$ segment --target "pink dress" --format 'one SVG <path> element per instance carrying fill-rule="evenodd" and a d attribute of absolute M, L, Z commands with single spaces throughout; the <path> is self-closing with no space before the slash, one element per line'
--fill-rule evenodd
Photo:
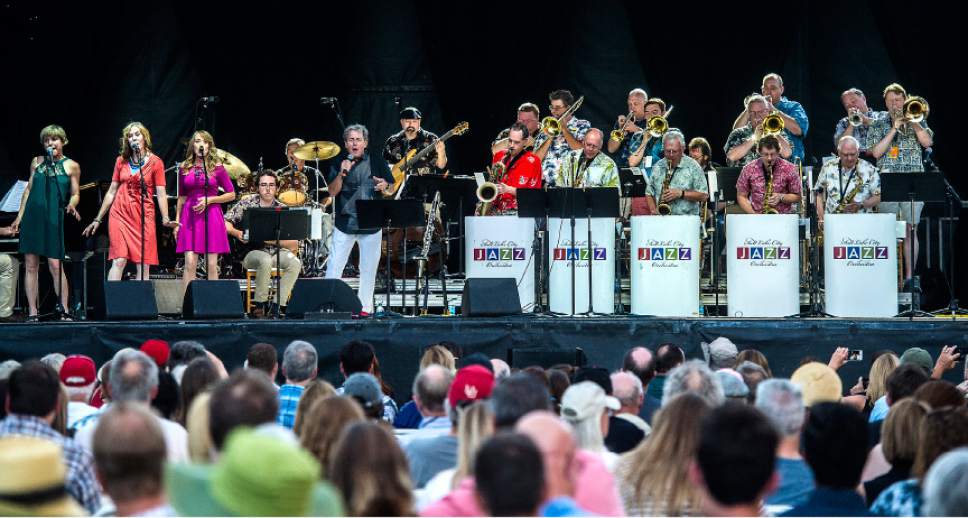
<path fill-rule="evenodd" d="M 207 194 L 209 198 L 217 196 L 219 186 L 226 192 L 234 192 L 234 188 L 227 172 L 222 165 L 217 165 L 206 178 L 200 167 L 194 167 L 188 170 L 179 169 L 179 195 L 186 198 L 179 220 L 181 225 L 177 241 L 176 252 L 181 253 L 188 251 L 199 253 L 211 253 L 222 254 L 230 251 L 223 215 L 222 207 L 218 204 L 210 204 L 205 212 L 198 214 L 192 208 Z M 208 229 L 207 236 L 208 242 L 206 247 L 206 217 Z"/>

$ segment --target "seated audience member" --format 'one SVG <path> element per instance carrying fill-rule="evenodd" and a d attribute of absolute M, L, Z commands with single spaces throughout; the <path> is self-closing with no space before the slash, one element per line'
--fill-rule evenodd
<path fill-rule="evenodd" d="M 725 400 L 723 389 L 719 379 L 702 360 L 691 360 L 678 366 L 668 373 L 662 398 L 663 407 L 680 394 L 687 392 L 694 392 L 707 400 L 714 407 L 723 404 Z"/>
<path fill-rule="evenodd" d="M 490 516 L 536 516 L 544 492 L 544 469 L 541 454 L 532 440 L 524 435 L 507 432 L 503 432 L 490 438 L 481 445 L 474 462 L 474 474 L 476 482 L 476 490 L 484 511 Z"/>
<path fill-rule="evenodd" d="M 865 422 L 861 413 L 846 405 L 829 402 L 819 402 L 810 406 L 802 435 L 802 446 L 804 455 L 814 474 L 815 488 L 804 503 L 795 506 L 780 516 L 869 516 L 862 497 L 856 490 L 860 482 L 861 475 L 868 451 Z"/>
<path fill-rule="evenodd" d="M 534 376 L 523 372 L 518 372 L 505 379 L 499 384 L 495 386 L 491 396 L 495 414 L 495 425 L 498 430 L 511 429 L 519 419 L 529 412 L 536 410 L 551 410 L 550 394 L 547 388 Z"/>
<path fill-rule="evenodd" d="M 159 339 L 149 339 L 142 343 L 139 349 L 153 359 L 158 367 L 160 371 L 168 370 L 168 364 L 171 354 L 170 347 L 167 341 Z"/>
<path fill-rule="evenodd" d="M 286 379 L 286 383 L 279 388 L 279 413 L 277 417 L 277 423 L 289 429 L 293 428 L 299 401 L 306 386 L 315 379 L 318 371 L 318 355 L 314 346 L 304 341 L 296 340 L 289 344 L 284 351 L 282 367 L 283 375 Z"/>
<path fill-rule="evenodd" d="M 196 396 L 187 413 L 185 426 L 188 433 L 188 448 L 190 460 L 196 463 L 207 464 L 215 461 L 216 453 L 210 429 L 210 402 L 212 394 L 211 389 Z"/>
<path fill-rule="evenodd" d="M 23 435 L 0 436 L 0 516 L 86 516 L 91 512 L 81 506 L 71 492 L 68 477 L 70 468 L 65 466 L 63 447 L 56 442 L 42 438 Z M 67 486 L 68 490 L 51 491 L 51 488 L 62 488 Z M 96 488 L 92 496 L 97 498 Z"/>
<path fill-rule="evenodd" d="M 473 476 L 473 459 L 481 443 L 494 433 L 493 411 L 485 399 L 475 401 L 465 400 L 461 406 L 450 412 L 457 422 L 458 450 L 456 467 L 439 472 L 426 484 L 422 490 L 415 491 L 418 511 L 423 511 L 428 505 L 441 499 L 462 483 L 465 478 Z"/>
<path fill-rule="evenodd" d="M 812 470 L 801 455 L 801 434 L 805 417 L 805 409 L 802 393 L 799 387 L 788 380 L 782 379 L 770 379 L 758 384 L 755 406 L 769 419 L 777 430 L 780 438 L 776 454 L 776 472 L 779 478 L 778 486 L 765 500 L 766 505 L 787 508 L 804 503 L 815 487 Z"/>
<path fill-rule="evenodd" d="M 663 401 L 663 394 L 665 381 L 669 372 L 684 362 L 685 358 L 683 351 L 677 345 L 665 343 L 659 346 L 656 351 L 655 362 L 655 375 L 652 381 L 648 385 L 647 394 L 659 401 Z"/>
<path fill-rule="evenodd" d="M 353 373 L 367 373 L 377 377 L 378 365 L 373 346 L 369 343 L 364 341 L 351 341 L 344 345 L 339 354 L 339 363 L 340 371 L 347 380 Z M 382 419 L 391 424 L 393 423 L 398 409 L 395 401 L 389 396 L 383 393 L 381 385 Z M 337 388 L 337 393 L 342 394 L 344 387 Z"/>
<path fill-rule="evenodd" d="M 924 503 L 924 516 L 968 516 L 968 448 L 957 448 L 939 457 L 932 465 L 925 477 L 923 493 Z"/>
<path fill-rule="evenodd" d="M 327 470 L 328 478 L 341 493 L 349 516 L 411 516 L 415 514 L 412 486 L 405 457 L 391 433 L 375 421 L 365 421 L 353 424 L 346 428 L 335 446 Z"/>
<path fill-rule="evenodd" d="M 457 385 L 456 390 L 473 393 L 480 398 L 486 398 L 490 393 L 493 386 L 493 376 L 485 369 L 476 365 L 459 370 L 456 378 L 451 375 L 450 371 L 439 365 L 430 365 L 418 374 L 414 383 L 414 399 L 424 419 L 421 429 L 423 433 L 404 444 L 404 451 L 409 462 L 411 478 L 415 488 L 422 488 L 439 472 L 454 467 L 457 461 L 458 440 L 456 432 L 458 422 L 448 419 L 447 401 L 452 384 Z"/>
<path fill-rule="evenodd" d="M 501 380 L 508 377 L 511 373 L 511 369 L 509 364 L 505 361 L 501 359 L 497 358 L 492 358 L 490 361 L 492 365 L 495 379 L 497 381 Z"/>
<path fill-rule="evenodd" d="M 325 381 L 317 378 L 312 381 L 306 386 L 300 399 L 297 408 L 293 428 L 293 433 L 299 437 L 308 409 L 319 400 L 334 396 L 336 396 L 336 390 L 332 385 Z"/>
<path fill-rule="evenodd" d="M 656 374 L 655 369 L 655 357 L 650 349 L 644 347 L 634 347 L 627 352 L 623 360 L 622 371 L 628 372 L 638 377 L 641 382 L 644 395 L 643 402 L 638 415 L 648 424 L 651 424 L 654 413 L 661 407 L 661 399 L 656 398 L 649 392 L 649 388 Z"/>
<path fill-rule="evenodd" d="M 420 371 L 422 371 L 431 365 L 440 365 L 452 373 L 456 372 L 456 360 L 452 352 L 442 345 L 437 344 L 429 346 L 425 349 L 420 361 Z M 423 417 L 417 408 L 415 401 L 411 400 L 400 407 L 399 411 L 394 419 L 393 426 L 398 429 L 414 429 L 418 428 Z"/>
<path fill-rule="evenodd" d="M 44 356 L 40 359 L 41 363 L 50 366 L 58 375 L 61 369 L 66 358 L 65 354 L 59 353 L 51 353 Z"/>
<path fill-rule="evenodd" d="M 11 373 L 8 382 L 6 402 L 7 415 L 0 423 L 0 438 L 5 439 L 12 436 L 26 436 L 45 440 L 55 444 L 62 455 L 63 465 L 66 469 L 65 490 L 89 513 L 93 513 L 99 508 L 99 486 L 94 473 L 93 459 L 89 451 L 77 442 L 58 433 L 51 426 L 58 411 L 58 399 L 60 392 L 60 383 L 58 375 L 51 367 L 37 360 L 27 360 Z M 7 445 L 12 448 L 17 442 L 7 441 Z M 52 477 L 57 478 L 57 473 L 51 473 Z M 15 473 L 4 473 L 9 476 Z M 2 501 L 5 495 L 0 495 Z"/>
<path fill-rule="evenodd" d="M 738 353 L 734 368 L 738 371 L 740 371 L 739 366 L 744 362 L 748 361 L 761 367 L 766 374 L 766 378 L 772 378 L 773 376 L 768 360 L 763 353 L 755 349 L 744 349 Z M 755 389 L 752 389 L 755 393 Z"/>
<path fill-rule="evenodd" d="M 181 463 L 168 465 L 166 469 L 165 484 L 171 506 L 182 516 L 339 516 L 348 514 L 341 504 L 340 494 L 328 483 L 319 480 L 320 467 L 314 458 L 296 445 L 268 434 L 241 427 L 225 438 L 222 456 L 216 464 L 206 465 Z M 273 393 L 275 392 L 268 380 L 262 374 L 258 375 Z"/>
<path fill-rule="evenodd" d="M 576 440 L 579 447 L 599 455 L 609 470 L 613 469 L 619 456 L 605 448 L 604 437 L 608 435 L 610 411 L 618 411 L 621 405 L 617 399 L 608 395 L 600 386 L 590 381 L 583 381 L 572 385 L 566 390 L 562 400 L 561 417 L 574 428 Z"/>
<path fill-rule="evenodd" d="M 729 401 L 741 403 L 746 403 L 749 398 L 749 388 L 740 374 L 731 368 L 724 368 L 716 371 L 715 374 L 719 381 L 723 389 L 725 401 Z"/>
<path fill-rule="evenodd" d="M 86 416 L 96 413 L 98 409 L 88 404 L 92 396 L 96 381 L 96 368 L 94 362 L 90 357 L 83 355 L 71 355 L 66 358 L 60 370 L 59 377 L 68 395 L 67 420 L 67 429 L 73 433 L 78 422 Z"/>
<path fill-rule="evenodd" d="M 226 440 L 232 431 L 240 427 L 262 427 L 268 424 L 275 424 L 279 406 L 277 392 L 264 374 L 247 370 L 237 370 L 227 379 L 220 382 L 214 387 L 209 404 L 209 428 L 213 446 L 216 451 L 222 451 Z"/>
<path fill-rule="evenodd" d="M 606 425 L 602 431 L 604 435 L 606 452 L 602 456 L 611 470 L 615 459 L 613 454 L 619 454 L 633 449 L 645 436 L 643 432 L 630 422 L 614 415 L 617 410 L 609 410 Z M 600 367 L 581 367 L 576 372 L 569 389 L 576 384 L 586 381 L 595 382 L 603 391 L 606 396 L 613 396 L 613 386 L 608 370 Z M 584 445 L 582 440 L 579 441 L 580 446 L 591 451 L 598 451 L 597 448 Z M 585 432 L 590 431 L 586 428 L 579 427 L 572 423 L 576 428 Z M 593 444 L 596 439 L 591 439 Z M 562 417 L 568 418 L 562 414 Z"/>
<path fill-rule="evenodd" d="M 898 357 L 890 351 L 879 351 L 880 353 L 876 359 L 872 361 L 871 366 L 869 370 L 866 388 L 862 377 L 859 381 L 860 387 L 855 386 L 855 389 L 859 388 L 862 391 L 856 391 L 852 389 L 851 393 L 861 393 L 865 396 L 864 411 L 865 416 L 869 419 L 874 407 L 875 403 L 886 395 L 886 388 L 887 378 L 893 370 L 897 368 L 899 361 Z M 882 403 L 885 409 L 886 404 Z"/>
<path fill-rule="evenodd" d="M 965 398 L 954 384 L 944 380 L 930 380 L 919 387 L 914 393 L 913 398 L 917 401 L 926 405 L 931 410 L 938 409 L 949 406 L 956 407 L 964 407 L 966 402 Z"/>
<path fill-rule="evenodd" d="M 726 368 L 734 368 L 738 352 L 737 348 L 733 342 L 725 337 L 719 337 L 707 344 L 704 342 L 701 343 L 701 348 L 706 358 L 710 368 L 715 371 Z"/>
<path fill-rule="evenodd" d="M 728 402 L 722 406 L 715 409 L 703 419 L 694 463 L 691 471 L 693 479 L 705 495 L 702 507 L 703 513 L 709 516 L 759 516 L 761 502 L 777 485 L 778 474 L 774 471 L 777 446 L 780 440 L 776 429 L 762 413 L 742 402 Z"/>
<path fill-rule="evenodd" d="M 808 408 L 820 403 L 829 402 L 839 402 L 842 396 L 842 382 L 836 371 L 829 366 L 818 362 L 808 362 L 795 370 L 790 380 L 802 390 L 804 405 Z"/>
<path fill-rule="evenodd" d="M 689 479 L 690 460 L 695 456 L 699 438 L 700 423 L 713 407 L 707 399 L 694 392 L 686 392 L 668 401 L 656 415 L 652 432 L 638 447 L 620 458 L 616 466 L 615 475 L 625 510 L 629 516 L 679 516 L 699 513 L 701 506 L 701 494 L 698 489 Z M 705 364 L 698 362 L 705 368 Z"/>
<path fill-rule="evenodd" d="M 267 374 L 274 385 L 278 372 L 279 367 L 278 362 L 278 354 L 276 349 L 273 345 L 266 343 L 257 343 L 249 348 L 244 367 L 248 369 L 252 369 L 259 370 Z"/>
<path fill-rule="evenodd" d="M 171 345 L 168 361 L 168 370 L 180 384 L 182 374 L 189 363 L 196 358 L 207 356 L 206 351 L 203 345 L 196 341 L 185 340 L 177 342 Z"/>
<path fill-rule="evenodd" d="M 912 478 L 895 483 L 883 490 L 870 507 L 872 513 L 879 516 L 922 516 L 922 485 L 925 475 L 938 457 L 951 450 L 968 445 L 968 408 L 962 407 L 948 407 L 928 412 L 921 423 L 919 441 L 911 471 Z"/>
<path fill-rule="evenodd" d="M 93 438 L 93 453 L 97 478 L 113 504 L 113 514 L 117 516 L 175 516 L 174 510 L 168 505 L 163 483 L 163 469 L 166 458 L 166 448 L 164 435 L 154 417 L 144 408 L 136 404 L 122 402 L 113 405 L 99 420 Z M 97 515 L 106 516 L 103 508 Z"/>
<path fill-rule="evenodd" d="M 327 479 L 325 470 L 329 463 L 335 444 L 345 429 L 350 425 L 366 419 L 359 405 L 353 398 L 345 396 L 335 396 L 316 400 L 307 412 L 299 432 L 299 440 L 302 447 L 313 455 L 320 464 L 322 478 Z"/>
<path fill-rule="evenodd" d="M 886 383 L 886 395 L 879 399 L 870 415 L 869 422 L 869 440 L 871 445 L 879 444 L 882 425 L 891 405 L 895 402 L 914 395 L 918 388 L 929 381 L 929 377 L 920 366 L 909 363 L 900 365 L 888 375 Z M 884 413 L 880 413 L 883 407 Z"/>
<path fill-rule="evenodd" d="M 547 371 L 549 383 L 549 391 L 552 399 L 553 409 L 556 414 L 560 414 L 561 400 L 565 392 L 572 382 L 567 372 L 557 368 L 552 368 Z"/>
<path fill-rule="evenodd" d="M 181 402 L 175 421 L 184 426 L 186 425 L 187 414 L 195 398 L 200 394 L 208 390 L 221 379 L 216 368 L 208 358 L 195 358 L 188 366 L 185 370 L 182 377 L 182 383 L 180 384 Z"/>
<path fill-rule="evenodd" d="M 867 505 L 871 505 L 884 489 L 897 482 L 909 479 L 920 438 L 921 424 L 928 410 L 912 398 L 905 398 L 892 405 L 882 428 L 881 441 L 871 452 L 872 459 L 878 450 L 886 465 L 883 474 L 864 483 L 864 489 Z M 868 465 L 872 462 L 869 458 Z"/>
<path fill-rule="evenodd" d="M 737 365 L 736 370 L 741 376 L 748 389 L 748 403 L 752 404 L 755 403 L 755 399 L 759 383 L 771 378 L 768 372 L 760 365 L 751 361 L 742 361 Z"/>
<path fill-rule="evenodd" d="M 158 372 L 158 379 L 156 392 L 150 403 L 151 407 L 163 418 L 171 420 L 175 420 L 180 410 L 180 395 L 179 384 L 169 372 L 159 369 Z"/>
<path fill-rule="evenodd" d="M 612 374 L 611 379 L 613 390 L 612 395 L 619 400 L 621 407 L 616 413 L 614 417 L 631 423 L 643 433 L 633 442 L 632 449 L 652 431 L 650 425 L 639 416 L 645 397 L 644 389 L 640 379 L 632 373 L 625 371 L 620 371 Z M 611 448 L 609 442 L 613 428 L 610 422 L 610 433 L 606 440 L 606 445 L 617 453 L 625 453 Z"/>
<path fill-rule="evenodd" d="M 374 376 L 370 374 L 361 372 L 357 372 L 348 377 L 342 388 L 343 390 L 342 395 L 354 399 L 361 407 L 366 418 L 377 420 L 383 420 L 384 415 L 383 400 L 383 394 L 381 390 L 379 380 Z"/>

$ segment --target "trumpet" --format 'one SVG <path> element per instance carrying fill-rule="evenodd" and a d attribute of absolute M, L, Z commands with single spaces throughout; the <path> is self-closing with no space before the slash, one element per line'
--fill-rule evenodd
<path fill-rule="evenodd" d="M 849 124 L 854 127 L 862 126 L 863 122 L 863 118 L 862 115 L 858 110 L 852 109 L 849 114 L 848 119 Z"/>
<path fill-rule="evenodd" d="M 582 104 L 585 96 L 581 96 L 578 100 L 563 113 L 561 117 L 556 118 L 549 116 L 542 119 L 540 131 L 545 133 L 552 137 L 556 137 L 561 134 L 561 123 L 562 119 L 574 114 Z"/>
<path fill-rule="evenodd" d="M 915 123 L 919 123 L 928 118 L 929 112 L 929 106 L 927 102 L 923 97 L 917 96 L 911 96 L 904 102 L 902 110 L 904 118 L 909 122 Z"/>
<path fill-rule="evenodd" d="M 776 136 L 783 132 L 785 124 L 782 118 L 776 111 L 767 116 L 766 116 L 761 124 L 762 130 L 762 136 Z"/>
<path fill-rule="evenodd" d="M 625 139 L 626 133 L 626 128 L 629 122 L 633 120 L 633 116 L 634 112 L 630 111 L 627 116 L 621 128 L 613 130 L 610 135 L 610 140 L 616 142 L 621 142 Z"/>

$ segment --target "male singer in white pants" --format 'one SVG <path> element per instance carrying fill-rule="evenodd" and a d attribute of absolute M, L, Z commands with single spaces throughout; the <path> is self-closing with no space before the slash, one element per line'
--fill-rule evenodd
<path fill-rule="evenodd" d="M 337 165 L 332 166 L 328 174 L 329 192 L 335 201 L 335 226 L 331 253 L 326 270 L 326 278 L 340 279 L 354 243 L 358 243 L 360 250 L 359 296 L 362 306 L 362 314 L 366 316 L 373 313 L 373 299 L 375 280 L 381 254 L 382 231 L 378 229 L 361 229 L 358 224 L 356 201 L 373 199 L 393 184 L 393 178 L 387 165 L 378 154 L 368 153 L 368 131 L 366 127 L 357 124 L 346 127 L 343 134 L 347 156 Z"/>

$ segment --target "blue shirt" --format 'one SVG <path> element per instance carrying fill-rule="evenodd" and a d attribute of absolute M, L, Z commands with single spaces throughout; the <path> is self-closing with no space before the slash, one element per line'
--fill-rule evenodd
<path fill-rule="evenodd" d="M 580 516 L 591 516 L 592 514 L 580 507 L 574 499 L 566 496 L 562 496 L 547 501 L 540 509 L 538 515 L 545 517 L 557 517 Z"/>
<path fill-rule="evenodd" d="M 393 422 L 394 428 L 403 429 L 414 429 L 418 428 L 422 420 L 422 417 L 417 408 L 415 403 L 411 400 L 402 406 L 396 415 Z"/>
<path fill-rule="evenodd" d="M 803 139 L 807 136 L 809 127 L 809 121 L 806 113 L 801 104 L 795 101 L 792 101 L 782 96 L 780 101 L 774 105 L 777 109 L 796 121 L 801 130 L 801 135 L 794 135 L 787 129 L 784 130 L 784 134 L 790 142 L 792 147 L 792 154 L 791 161 L 795 158 L 804 159 L 805 149 L 804 151 Z"/>
<path fill-rule="evenodd" d="M 824 487 L 817 487 L 809 496 L 806 502 L 778 516 L 871 516 L 862 497 L 855 491 L 851 489 L 836 489 Z"/>
<path fill-rule="evenodd" d="M 922 498 L 921 489 L 917 479 L 908 479 L 893 484 L 880 493 L 870 508 L 871 513 L 878 516 L 921 516 Z"/>
<path fill-rule="evenodd" d="M 876 400 L 872 408 L 869 418 L 869 423 L 872 423 L 886 419 L 889 411 L 889 406 L 887 405 L 886 396 L 883 396 Z"/>
<path fill-rule="evenodd" d="M 279 388 L 279 413 L 276 420 L 278 424 L 291 430 L 294 426 L 294 422 L 300 398 L 304 390 L 304 387 L 297 385 L 286 384 Z"/>
<path fill-rule="evenodd" d="M 808 464 L 803 460 L 777 458 L 776 471 L 779 477 L 779 484 L 775 492 L 766 499 L 767 505 L 782 505 L 797 506 L 805 503 L 815 488 L 813 473 Z"/>

